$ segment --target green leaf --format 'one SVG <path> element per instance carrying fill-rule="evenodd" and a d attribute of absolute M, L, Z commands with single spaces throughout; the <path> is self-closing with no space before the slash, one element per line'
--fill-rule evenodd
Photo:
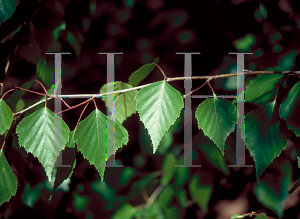
<path fill-rule="evenodd" d="M 79 211 L 84 211 L 87 207 L 89 200 L 87 197 L 79 195 L 78 193 L 74 193 L 73 205 L 76 210 Z"/>
<path fill-rule="evenodd" d="M 212 187 L 210 186 L 199 186 L 199 177 L 198 175 L 194 175 L 190 180 L 189 186 L 189 190 L 191 195 L 194 200 L 200 207 L 204 212 L 207 212 L 208 208 L 208 204 L 212 193 Z"/>
<path fill-rule="evenodd" d="M 166 185 L 171 181 L 174 175 L 175 171 L 175 166 L 177 162 L 177 160 L 173 153 L 168 153 L 165 158 L 163 162 L 162 169 L 163 174 L 161 178 L 161 184 L 165 186 Z"/>
<path fill-rule="evenodd" d="M 177 194 L 177 198 L 180 205 L 182 209 L 185 209 L 187 207 L 188 203 L 188 198 L 185 190 L 183 189 L 179 189 L 181 190 L 178 190 L 176 194 Z"/>
<path fill-rule="evenodd" d="M 66 22 L 62 22 L 58 27 L 53 30 L 53 40 L 56 41 L 58 40 L 59 36 L 59 32 L 66 29 Z"/>
<path fill-rule="evenodd" d="M 296 57 L 298 52 L 295 50 L 292 51 L 284 56 L 282 58 L 279 63 L 279 68 L 283 71 L 288 71 L 292 70 L 293 66 L 294 68 Z"/>
<path fill-rule="evenodd" d="M 300 168 L 300 157 L 297 157 L 297 162 L 298 160 L 297 164 L 298 162 L 298 168 Z"/>
<path fill-rule="evenodd" d="M 11 197 L 15 195 L 17 190 L 17 182 L 18 184 L 17 178 L 11 169 L 4 155 L 4 154 L 3 150 L 0 150 L 0 186 L 0 207 L 4 202 L 8 202 L 9 201 Z"/>
<path fill-rule="evenodd" d="M 153 145 L 153 152 L 154 154 L 164 134 L 176 120 L 179 116 L 182 109 L 184 105 L 183 102 L 183 98 L 178 91 L 166 82 L 156 82 L 141 89 L 138 93 L 136 97 L 137 103 L 137 109 L 140 116 L 140 120 L 143 122 L 150 135 Z"/>
<path fill-rule="evenodd" d="M 78 150 L 82 152 L 83 156 L 97 169 L 100 175 L 103 181 L 105 167 L 107 158 L 112 154 L 107 154 L 107 123 L 113 123 L 113 121 L 107 118 L 102 112 L 96 109 L 82 121 L 79 124 L 75 132 L 74 141 L 76 142 Z M 128 134 L 125 128 L 116 120 L 115 127 L 115 151 L 119 148 L 128 143 Z M 114 138 L 113 132 L 108 136 Z"/>
<path fill-rule="evenodd" d="M 153 63 L 156 63 L 156 65 L 159 61 L 159 58 L 155 58 L 153 62 L 148 64 L 143 65 L 143 66 L 134 72 L 133 72 L 129 78 L 129 82 L 128 83 L 132 85 L 134 87 L 136 86 L 150 74 L 155 67 L 155 65 Z"/>
<path fill-rule="evenodd" d="M 73 48 L 76 54 L 76 55 L 80 55 L 81 49 L 81 44 L 77 37 L 72 32 L 68 31 L 67 34 L 67 40 L 68 40 L 70 44 Z"/>
<path fill-rule="evenodd" d="M 202 151 L 206 154 L 207 158 L 210 160 L 211 164 L 219 169 L 224 172 L 225 175 L 229 174 L 229 170 L 225 160 L 225 158 L 217 148 L 211 145 L 203 144 L 200 145 Z"/>
<path fill-rule="evenodd" d="M 0 131 L 0 135 L 2 135 L 5 131 L 9 129 L 13 121 L 13 115 L 11 110 L 7 104 L 6 104 L 4 100 L 0 99 Z"/>
<path fill-rule="evenodd" d="M 27 91 L 21 90 L 17 90 L 15 91 L 14 91 L 12 95 L 8 98 L 7 103 L 13 110 L 16 110 L 16 106 L 17 102 L 21 99 L 26 92 Z M 31 89 L 30 88 L 34 82 L 35 81 L 27 81 L 26 83 L 22 84 L 21 88 L 27 89 Z"/>
<path fill-rule="evenodd" d="M 278 157 L 282 151 L 286 148 L 287 142 L 291 135 L 291 132 L 287 128 L 284 122 L 280 120 L 278 111 L 279 105 L 274 101 L 264 106 L 252 111 L 245 116 L 245 140 L 246 146 L 250 152 L 251 156 L 254 158 L 256 169 L 256 175 L 258 183 L 260 177 L 264 171 L 276 157 Z"/>
<path fill-rule="evenodd" d="M 237 122 L 237 113 L 236 106 L 226 99 L 218 98 L 216 96 L 212 98 L 208 98 L 200 104 L 197 108 L 195 114 L 196 120 L 197 118 L 199 128 L 203 130 L 204 134 L 210 138 L 218 147 L 224 156 L 224 150 L 225 142 L 230 133 L 234 131 L 235 125 Z"/>
<path fill-rule="evenodd" d="M 275 97 L 278 89 L 278 85 L 277 84 L 283 76 L 283 75 L 279 74 L 275 74 L 265 75 L 262 74 L 251 80 L 247 86 L 246 84 L 245 95 L 245 101 L 248 102 L 252 102 L 257 104 L 264 103 L 274 100 Z"/>
<path fill-rule="evenodd" d="M 71 167 L 57 167 L 56 166 L 57 170 L 55 177 L 54 185 L 52 190 L 52 194 L 55 191 L 64 180 L 71 176 L 73 169 L 75 166 L 76 161 L 75 158 L 76 153 L 75 144 L 73 141 L 74 134 L 74 130 L 69 133 L 69 138 L 68 142 L 67 142 L 64 150 L 62 152 L 61 150 L 62 161 L 62 165 L 68 165 Z"/>
<path fill-rule="evenodd" d="M 23 119 L 18 125 L 16 129 L 19 139 L 19 144 L 24 147 L 26 151 L 32 153 L 40 161 L 44 168 L 49 181 L 51 181 L 52 170 L 60 151 L 64 149 L 65 145 L 68 140 L 70 130 L 64 121 L 47 108 L 43 107 Z M 55 129 L 54 121 L 55 119 L 61 122 L 62 130 Z"/>
<path fill-rule="evenodd" d="M 286 200 L 289 196 L 288 191 L 291 184 L 292 176 L 292 167 L 289 160 L 282 160 L 276 165 L 276 169 L 274 169 L 274 172 L 267 172 L 262 179 L 261 183 L 255 185 L 254 192 L 256 196 L 258 201 L 261 202 L 265 206 L 271 209 L 281 218 L 285 209 Z"/>
<path fill-rule="evenodd" d="M 231 219 L 238 219 L 246 217 L 237 213 L 235 213 L 232 217 L 231 215 Z"/>
<path fill-rule="evenodd" d="M 249 52 L 251 48 L 255 43 L 255 36 L 252 34 L 248 34 L 243 37 L 234 41 L 234 45 L 237 50 L 240 51 L 245 52 Z"/>
<path fill-rule="evenodd" d="M 175 168 L 175 180 L 174 185 L 178 187 L 180 187 L 184 185 L 187 181 L 189 177 L 189 168 L 187 167 L 177 167 L 179 168 Z M 182 161 L 181 166 L 183 163 Z"/>
<path fill-rule="evenodd" d="M 280 113 L 280 117 L 286 121 L 288 128 L 292 129 L 298 137 L 299 135 L 300 137 L 300 117 L 299 113 L 300 107 L 300 82 L 297 82 L 290 91 L 287 96 L 287 97 L 283 103 L 281 103 L 279 113 Z"/>
<path fill-rule="evenodd" d="M 135 169 L 131 167 L 126 167 L 124 168 L 123 168 L 119 176 L 119 183 L 122 185 L 126 185 L 131 181 L 133 177 L 137 174 Z"/>
<path fill-rule="evenodd" d="M 43 58 L 44 59 L 40 59 L 37 65 L 36 71 L 37 73 L 37 78 L 43 83 L 46 88 L 50 88 L 54 83 L 54 66 L 52 66 L 48 65 L 45 59 Z M 56 80 L 59 81 L 61 80 Z"/>
<path fill-rule="evenodd" d="M 265 215 L 267 214 L 263 213 L 258 214 L 262 216 L 257 216 L 253 219 L 266 219 L 266 217 L 261 217 L 263 216 L 267 216 Z"/>
<path fill-rule="evenodd" d="M 7 19 L 11 17 L 16 8 L 19 3 L 19 1 L 17 0 L 0 0 L 0 24 L 6 21 Z"/>
<path fill-rule="evenodd" d="M 137 94 L 137 90 L 131 90 L 133 91 L 126 92 L 119 94 L 115 94 L 119 96 L 115 104 L 115 113 L 114 111 L 115 117 L 120 121 L 118 122 L 122 123 L 129 117 L 133 114 L 136 113 L 136 102 L 135 98 Z M 120 90 L 132 88 L 133 87 L 129 84 L 123 82 L 117 81 L 118 82 L 113 82 L 106 84 L 100 89 L 100 93 L 106 93 L 108 89 L 109 90 L 113 90 L 115 91 L 120 89 Z M 108 108 L 109 108 L 110 112 L 113 112 L 114 104 L 115 101 L 111 100 L 108 103 L 107 98 L 103 97 L 102 99 L 105 103 Z M 113 87 L 113 89 L 109 88 Z"/>
<path fill-rule="evenodd" d="M 131 219 L 135 216 L 134 215 L 137 211 L 133 206 L 128 203 L 125 203 L 119 207 L 113 216 L 112 219 Z"/>
<path fill-rule="evenodd" d="M 165 209 L 167 209 L 171 202 L 173 198 L 174 194 L 174 190 L 170 185 L 166 185 L 161 192 L 157 198 L 157 202 L 159 203 L 160 208 Z"/>

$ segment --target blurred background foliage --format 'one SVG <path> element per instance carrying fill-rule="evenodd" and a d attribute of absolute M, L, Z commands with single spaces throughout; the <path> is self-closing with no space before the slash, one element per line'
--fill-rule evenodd
<path fill-rule="evenodd" d="M 155 57 L 159 57 L 159 64 L 168 77 L 184 76 L 184 57 L 175 52 L 201 52 L 201 55 L 193 55 L 193 75 L 212 75 L 236 72 L 236 57 L 227 52 L 250 52 L 254 55 L 246 55 L 244 68 L 252 70 L 299 70 L 300 34 L 300 9 L 298 0 L 230 0 L 197 1 L 163 0 L 85 0 L 0 0 L 0 65 L 1 81 L 28 89 L 41 90 L 40 86 L 32 81 L 37 77 L 49 90 L 54 80 L 54 57 L 45 52 L 71 52 L 71 55 L 62 55 L 62 94 L 97 93 L 106 82 L 106 57 L 97 52 L 123 52 L 124 54 L 115 56 L 115 80 L 127 82 L 130 74 L 144 64 L 152 62 Z M 19 184 L 16 196 L 0 207 L 1 218 L 20 218 L 25 216 L 29 218 L 112 218 L 116 219 L 137 218 L 211 218 L 226 219 L 236 213 L 240 214 L 253 211 L 263 212 L 272 217 L 299 218 L 299 189 L 289 196 L 288 192 L 293 182 L 299 178 L 295 146 L 299 146 L 299 139 L 289 142 L 286 150 L 272 163 L 263 176 L 259 185 L 255 180 L 255 167 L 243 168 L 227 167 L 235 163 L 235 132 L 230 135 L 226 143 L 224 158 L 216 146 L 198 129 L 195 119 L 193 125 L 193 164 L 202 165 L 202 168 L 175 168 L 175 164 L 183 164 L 183 114 L 164 136 L 155 154 L 153 154 L 150 138 L 136 113 L 123 123 L 129 134 L 130 142 L 116 154 L 116 163 L 124 165 L 124 168 L 106 168 L 104 183 L 100 181 L 98 173 L 80 154 L 76 152 L 76 166 L 71 176 L 60 185 L 49 202 L 53 184 L 48 182 L 44 171 L 39 161 L 19 146 L 14 129 L 7 143 L 5 154 L 14 172 L 17 176 Z M 40 98 L 29 93 L 17 91 L 6 97 L 9 105 L 15 113 L 36 102 Z M 213 86 L 217 94 L 236 94 L 236 80 L 232 78 L 214 80 Z M 82 108 L 78 108 L 63 114 L 63 119 L 73 131 Z M 142 83 L 149 83 L 164 79 L 156 68 Z M 271 100 L 269 96 L 258 103 L 245 103 L 246 113 Z M 171 82 L 170 84 L 184 94 L 183 81 Z M 66 99 L 69 105 L 79 104 L 83 99 Z M 288 78 L 283 88 L 288 89 L 296 82 Z M 197 94 L 212 94 L 208 87 L 203 87 Z M 102 112 L 106 112 L 105 104 L 98 98 L 97 103 Z M 200 103 L 203 99 L 193 99 L 193 112 Z M 246 156 L 246 164 L 255 164 L 247 151 Z M 193 88 L 200 86 L 204 81 L 193 81 Z M 84 118 L 94 109 L 90 104 Z M 264 79 L 260 78 L 257 83 L 267 83 Z M 245 84 L 249 83 L 253 77 L 247 77 Z M 49 101 L 49 107 L 53 110 L 53 102 Z M 157 195 L 154 200 L 152 194 Z"/>

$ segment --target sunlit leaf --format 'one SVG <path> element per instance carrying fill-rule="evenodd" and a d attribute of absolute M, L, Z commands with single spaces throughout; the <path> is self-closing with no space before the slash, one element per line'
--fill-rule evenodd
<path fill-rule="evenodd" d="M 47 108 L 43 107 L 21 120 L 21 122 L 17 125 L 16 132 L 19 138 L 19 144 L 24 147 L 26 151 L 32 153 L 40 162 L 44 168 L 49 181 L 51 181 L 51 176 L 53 168 L 60 151 L 64 149 L 65 145 L 68 140 L 70 130 L 64 121 Z M 54 120 L 57 120 L 57 122 L 61 122 L 61 126 L 62 130 L 55 128 Z"/>
<path fill-rule="evenodd" d="M 9 129 L 13 121 L 13 115 L 11 110 L 7 104 L 6 104 L 4 100 L 0 99 L 0 131 L 1 136 L 5 131 Z"/>
<path fill-rule="evenodd" d="M 66 144 L 65 148 L 62 152 L 61 150 L 61 158 L 62 164 L 60 164 L 64 167 L 55 167 L 57 168 L 57 172 L 56 172 L 54 184 L 53 188 L 53 192 L 55 191 L 64 180 L 71 176 L 71 175 L 75 166 L 75 157 L 76 153 L 75 144 L 73 141 L 73 137 L 74 131 L 71 131 L 69 135 L 69 139 L 67 143 Z"/>
<path fill-rule="evenodd" d="M 279 156 L 282 151 L 286 148 L 288 139 L 290 138 L 291 134 L 283 120 L 280 120 L 278 111 L 279 105 L 274 101 L 264 106 L 252 111 L 245 116 L 245 140 L 246 146 L 254 160 L 256 168 L 256 173 L 257 181 L 259 182 L 260 177 L 265 170 L 275 158 Z"/>
<path fill-rule="evenodd" d="M 299 135 L 300 137 L 300 116 L 299 112 L 300 108 L 300 82 L 297 82 L 290 91 L 286 99 L 280 106 L 280 117 L 284 119 L 286 121 L 288 128 L 292 129 L 298 137 Z"/>
<path fill-rule="evenodd" d="M 4 155 L 4 154 L 3 150 L 0 150 L 0 186 L 0 207 L 4 202 L 8 202 L 9 201 L 11 197 L 15 195 L 17 190 L 17 182 L 18 184 L 17 178 L 11 169 Z"/>
<path fill-rule="evenodd" d="M 136 102 L 135 98 L 137 94 L 137 90 L 131 90 L 133 91 L 125 92 L 120 94 L 116 94 L 117 97 L 118 95 L 118 100 L 117 98 L 116 102 L 112 99 L 109 101 L 107 101 L 107 98 L 103 97 L 102 99 L 106 104 L 106 105 L 112 113 L 114 107 L 114 103 L 115 105 L 115 112 L 113 112 L 120 123 L 122 123 L 129 117 L 133 114 L 136 113 Z M 106 84 L 100 89 L 100 93 L 106 93 L 108 89 L 109 90 L 113 90 L 115 91 L 120 89 L 120 90 L 132 88 L 133 87 L 129 84 L 122 82 L 118 81 L 116 82 L 112 82 L 108 84 Z"/>
<path fill-rule="evenodd" d="M 183 103 L 183 99 L 179 92 L 166 82 L 156 82 L 141 89 L 138 93 L 136 97 L 137 103 L 137 109 L 139 113 L 141 122 L 143 122 L 149 133 L 153 144 L 153 153 L 155 152 L 164 134 L 176 120 L 179 116 L 182 109 L 184 105 Z"/>
<path fill-rule="evenodd" d="M 129 78 L 129 84 L 130 84 L 134 87 L 136 86 L 150 74 L 155 67 L 155 65 L 153 63 L 156 63 L 157 64 L 159 60 L 159 58 L 155 58 L 153 62 L 148 64 L 143 65 L 143 66 L 134 72 L 133 72 Z"/>
<path fill-rule="evenodd" d="M 216 96 L 212 98 L 208 98 L 199 105 L 195 113 L 196 120 L 197 118 L 199 128 L 203 130 L 204 134 L 210 138 L 218 147 L 224 156 L 224 148 L 225 142 L 230 133 L 234 131 L 235 125 L 237 121 L 237 113 L 236 106 L 226 99 L 218 98 Z"/>
<path fill-rule="evenodd" d="M 82 152 L 83 156 L 97 169 L 100 174 L 102 180 L 103 180 L 105 167 L 107 158 L 112 154 L 107 154 L 107 123 L 115 123 L 109 119 L 100 111 L 96 108 L 90 115 L 80 122 L 75 132 L 74 141 L 76 142 L 78 150 Z M 125 128 L 116 120 L 115 126 L 115 137 L 112 132 L 109 136 L 109 138 L 116 138 L 111 142 L 115 142 L 115 150 L 128 143 L 128 134 Z"/>

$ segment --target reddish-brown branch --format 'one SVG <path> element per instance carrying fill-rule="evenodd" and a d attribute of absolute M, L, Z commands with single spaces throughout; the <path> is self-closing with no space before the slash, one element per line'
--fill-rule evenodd
<path fill-rule="evenodd" d="M 35 81 L 39 83 L 42 87 L 44 90 L 46 95 L 49 96 L 49 95 L 46 89 L 42 83 L 36 79 Z"/>
<path fill-rule="evenodd" d="M 2 145 L 1 149 L 3 152 L 4 147 L 9 136 L 11 132 L 15 121 L 17 117 L 18 116 L 14 116 L 14 118 L 9 130 L 8 131 L 4 141 Z"/>
<path fill-rule="evenodd" d="M 19 87 L 12 85 L 7 84 L 3 84 L 3 85 L 12 87 L 16 89 L 22 90 L 32 93 L 37 94 L 42 96 L 46 96 L 46 94 L 44 94 L 30 90 Z"/>
<path fill-rule="evenodd" d="M 72 106 L 69 108 L 60 112 L 59 112 L 55 114 L 59 114 L 70 110 L 80 106 L 90 101 L 91 101 L 91 99 L 87 99 L 89 100 L 86 100 L 79 104 L 74 106 Z"/>
<path fill-rule="evenodd" d="M 186 95 L 184 96 L 186 97 L 190 95 L 200 89 L 209 82 L 207 81 L 199 87 L 192 91 Z"/>
<path fill-rule="evenodd" d="M 69 108 L 72 108 L 62 99 L 64 98 L 61 98 L 62 102 Z"/>
<path fill-rule="evenodd" d="M 77 128 L 79 123 L 81 119 L 83 114 L 87 107 L 90 102 L 91 99 L 89 99 L 89 103 L 88 101 L 84 108 L 79 118 L 74 130 L 76 130 L 76 128 Z"/>
<path fill-rule="evenodd" d="M 164 72 L 158 64 L 155 63 L 151 63 L 153 64 L 157 67 L 158 67 L 164 77 L 164 82 L 167 78 L 167 77 Z"/>
<path fill-rule="evenodd" d="M 12 89 L 8 90 L 6 93 L 5 92 L 1 98 L 2 100 L 6 94 L 10 92 L 15 90 L 16 89 Z"/>
<path fill-rule="evenodd" d="M 209 86 L 213 93 L 214 95 L 215 93 L 212 87 L 209 82 L 209 80 L 207 80 L 207 82 Z"/>
<path fill-rule="evenodd" d="M 96 98 L 92 98 L 93 101 L 96 109 L 98 109 L 97 106 L 95 99 Z"/>

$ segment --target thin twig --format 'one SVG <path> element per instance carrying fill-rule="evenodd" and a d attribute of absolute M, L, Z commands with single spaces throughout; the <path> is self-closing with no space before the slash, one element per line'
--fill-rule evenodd
<path fill-rule="evenodd" d="M 158 196 L 162 190 L 163 190 L 164 186 L 163 184 L 160 184 L 151 195 L 147 202 L 145 206 L 145 208 L 150 208 L 152 204 Z"/>
<path fill-rule="evenodd" d="M 16 113 L 15 114 L 15 115 L 19 115 L 29 110 L 42 103 L 45 102 L 45 99 L 42 100 L 32 105 L 27 108 L 20 111 Z M 49 97 L 49 98 L 46 99 L 48 100 L 53 99 L 51 98 L 53 97 Z"/>
<path fill-rule="evenodd" d="M 16 121 L 17 116 L 14 116 L 14 118 L 9 130 L 8 131 L 4 141 L 1 148 L 1 151 L 3 151 L 4 147 L 9 136 L 11 132 L 14 125 L 15 119 Z"/>
<path fill-rule="evenodd" d="M 184 77 L 180 77 L 168 78 L 164 81 L 168 82 L 180 80 L 189 80 L 208 79 L 214 79 L 232 77 L 244 75 L 249 75 L 268 74 L 287 74 L 291 73 L 300 74 L 300 71 L 290 71 L 286 72 L 270 71 L 253 71 L 245 70 L 245 72 L 235 73 L 226 74 L 210 76 L 200 76 Z M 129 91 L 141 89 L 141 88 L 146 87 L 152 84 L 153 83 L 149 83 L 149 84 L 139 86 L 131 88 L 116 91 L 103 93 L 101 94 L 86 94 L 66 95 L 56 95 L 57 97 L 68 98 L 74 98 L 78 97 L 79 98 L 84 97 L 88 98 L 93 97 L 102 97 L 106 95 L 113 94 L 128 92 Z M 49 95 L 49 96 L 54 98 L 54 95 Z"/>
<path fill-rule="evenodd" d="M 60 98 L 65 105 L 69 108 L 72 108 L 62 99 L 64 98 Z"/>
<path fill-rule="evenodd" d="M 89 99 L 89 100 L 85 106 L 82 112 L 81 113 L 81 114 L 76 125 L 74 130 L 76 130 L 76 128 L 77 128 L 80 121 L 82 117 L 82 116 L 86 109 L 88 105 L 92 99 Z"/>
<path fill-rule="evenodd" d="M 244 72 L 234 73 L 225 74 L 209 76 L 199 76 L 183 77 L 179 77 L 169 78 L 166 80 L 167 82 L 181 80 L 193 80 L 204 79 L 208 79 L 211 77 L 212 79 L 223 78 L 238 76 L 247 75 L 267 74 L 289 74 L 291 73 L 300 74 L 300 71 L 258 71 L 244 70 Z"/>
<path fill-rule="evenodd" d="M 44 90 L 46 95 L 48 96 L 49 95 L 45 87 L 40 81 L 36 79 L 35 81 L 39 83 L 42 87 Z"/>
<path fill-rule="evenodd" d="M 208 83 L 208 81 L 207 81 L 199 87 L 192 91 L 183 97 L 186 97 L 190 95 L 200 89 Z"/>
<path fill-rule="evenodd" d="M 1 98 L 2 100 L 6 94 L 10 92 L 15 90 L 16 89 L 12 89 L 8 90 L 6 93 L 5 92 Z"/>
<path fill-rule="evenodd" d="M 244 216 L 248 216 L 252 217 L 253 216 L 257 216 L 264 217 L 270 219 L 277 219 L 275 218 L 266 216 L 259 214 L 258 214 L 255 212 L 250 212 L 252 213 L 246 213 L 241 215 Z"/>
<path fill-rule="evenodd" d="M 84 104 L 90 101 L 91 101 L 91 99 L 87 99 L 89 100 L 86 100 L 79 104 L 74 106 L 72 106 L 69 108 L 60 112 L 56 113 L 57 114 L 58 114 L 71 110 Z"/>
<path fill-rule="evenodd" d="M 12 87 L 16 89 L 22 90 L 36 94 L 43 96 L 47 96 L 48 95 L 44 94 L 30 90 L 19 87 L 12 85 L 7 84 L 3 84 L 4 86 L 8 86 Z"/>
<path fill-rule="evenodd" d="M 95 98 L 92 99 L 94 103 L 96 109 L 98 109 L 97 106 L 95 99 Z"/>
<path fill-rule="evenodd" d="M 166 81 L 168 79 L 164 72 L 158 64 L 154 63 L 151 64 L 154 64 L 158 69 L 159 67 L 159 69 L 164 77 L 164 81 Z"/>
<path fill-rule="evenodd" d="M 208 79 L 207 83 L 209 86 L 214 96 L 215 93 L 212 87 L 209 82 L 209 81 Z"/>

